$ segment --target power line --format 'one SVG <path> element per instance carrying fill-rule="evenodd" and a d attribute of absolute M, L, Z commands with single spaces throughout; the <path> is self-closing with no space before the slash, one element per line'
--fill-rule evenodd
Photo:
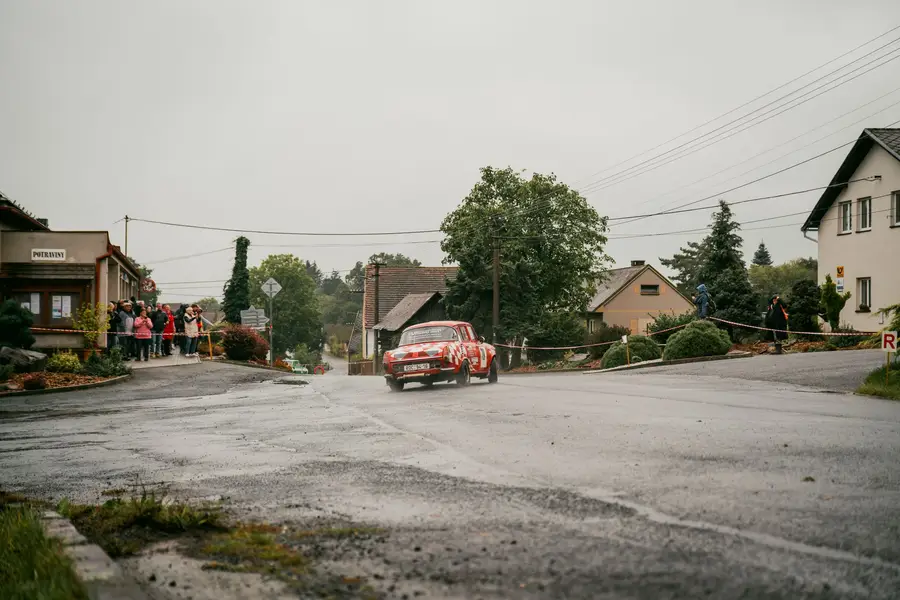
<path fill-rule="evenodd" d="M 857 107 L 843 114 L 801 134 L 718 171 L 694 181 L 670 190 L 653 198 L 638 203 L 633 206 L 640 206 L 659 199 L 671 193 L 694 185 L 723 173 L 795 141 L 836 121 L 899 91 L 900 87 L 898 87 L 871 101 Z M 759 169 L 816 144 L 838 133 L 868 120 L 900 104 L 898 101 L 824 136 L 780 156 L 766 163 L 759 165 L 723 181 L 719 183 L 726 183 Z"/>
<path fill-rule="evenodd" d="M 685 147 L 674 155 L 651 165 L 656 159 L 650 159 L 634 168 L 639 168 L 642 164 L 645 168 L 633 173 L 623 172 L 612 176 L 606 180 L 597 181 L 584 189 L 587 194 L 600 191 L 645 174 L 726 140 L 747 130 L 808 102 L 891 62 L 900 58 L 899 54 L 888 60 L 839 83 L 828 89 L 791 106 L 788 104 L 806 96 L 838 80 L 830 81 L 802 95 L 759 115 L 748 121 L 696 144 Z M 900 52 L 899 48 L 894 50 L 890 54 Z M 860 69 L 855 70 L 841 76 L 843 77 Z M 771 115 L 761 120 L 757 120 L 766 115 Z M 771 113 L 783 108 L 780 112 Z M 874 61 L 881 60 L 883 56 Z M 679 147 L 686 146 L 689 142 Z M 862 66 L 868 66 L 871 62 Z"/>
<path fill-rule="evenodd" d="M 130 220 L 136 222 L 141 222 L 166 226 L 203 230 L 218 231 L 236 233 L 270 235 L 299 236 L 319 236 L 323 237 L 332 236 L 376 236 L 399 235 L 407 235 L 429 233 L 439 233 L 439 229 L 416 230 L 397 232 L 387 232 L 383 231 L 375 232 L 295 232 L 240 229 L 166 222 L 145 219 L 131 218 Z"/>
<path fill-rule="evenodd" d="M 810 86 L 839 72 L 856 62 L 868 57 L 896 43 L 900 38 L 896 38 L 889 42 L 839 68 L 832 71 L 791 92 L 781 96 L 770 102 L 703 134 L 697 136 L 670 149 L 610 175 L 601 178 L 589 184 L 586 188 L 597 186 L 654 162 L 697 142 L 704 143 L 704 139 L 722 130 L 735 125 L 732 130 L 741 126 L 741 122 L 758 112 L 792 96 L 805 88 Z M 834 79 L 808 91 L 796 98 L 790 100 L 779 106 L 784 106 L 825 87 L 841 78 L 845 77 L 898 51 L 895 49 L 866 63 L 847 73 L 840 75 Z M 754 116 L 749 122 L 776 110 L 780 107 L 775 107 L 767 112 Z M 839 84 L 835 88 L 862 75 L 866 72 Z M 891 60 L 872 68 L 879 68 Z M 821 93 L 827 93 L 830 89 Z"/>
<path fill-rule="evenodd" d="M 775 92 L 780 90 L 801 79 L 853 53 L 877 40 L 886 36 L 899 29 L 900 24 L 885 32 L 820 65 L 804 73 L 777 87 L 770 90 L 735 108 L 672 138 L 661 143 L 656 146 L 641 152 L 620 162 L 603 169 L 591 175 L 587 179 L 594 177 L 627 163 L 634 159 L 659 149 L 670 143 L 679 139 L 738 111 Z"/>

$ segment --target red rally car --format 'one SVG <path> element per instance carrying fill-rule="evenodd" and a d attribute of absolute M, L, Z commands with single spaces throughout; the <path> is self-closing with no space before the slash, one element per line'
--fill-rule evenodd
<path fill-rule="evenodd" d="M 441 381 L 453 381 L 463 386 L 468 385 L 473 377 L 487 379 L 490 384 L 498 381 L 498 368 L 495 348 L 476 335 L 471 324 L 457 321 L 434 321 L 415 325 L 407 328 L 402 332 L 398 348 L 384 353 L 383 366 L 385 379 L 392 391 L 401 391 L 406 383 L 415 382 L 428 386 Z"/>

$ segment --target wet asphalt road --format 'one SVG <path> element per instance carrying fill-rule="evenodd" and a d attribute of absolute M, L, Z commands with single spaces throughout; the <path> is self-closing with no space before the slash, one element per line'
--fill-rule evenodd
<path fill-rule="evenodd" d="M 817 391 L 787 383 L 724 376 L 717 368 L 682 376 L 664 368 L 622 374 L 509 376 L 496 385 L 476 383 L 466 390 L 449 385 L 391 393 L 377 377 L 313 376 L 309 386 L 278 385 L 267 372 L 217 364 L 145 371 L 128 384 L 81 393 L 0 400 L 0 486 L 46 497 L 97 500 L 101 491 L 135 481 L 170 483 L 177 493 L 195 498 L 221 496 L 241 515 L 273 521 L 330 518 L 388 527 L 386 543 L 342 549 L 322 557 L 337 572 L 366 576 L 387 596 L 460 597 L 683 598 L 896 598 L 900 589 L 900 403 Z M 749 370 L 757 359 L 730 361 Z M 785 362 L 786 381 L 797 370 Z"/>

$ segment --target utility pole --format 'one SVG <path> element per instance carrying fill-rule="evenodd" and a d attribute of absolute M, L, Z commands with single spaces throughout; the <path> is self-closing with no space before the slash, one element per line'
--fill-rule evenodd
<path fill-rule="evenodd" d="M 373 374 L 378 374 L 379 370 L 379 337 L 375 327 L 380 321 L 379 316 L 380 308 L 379 289 L 380 267 L 383 264 L 375 262 L 374 265 L 374 314 L 372 330 L 373 334 Z"/>
<path fill-rule="evenodd" d="M 274 347 L 273 343 L 274 337 L 274 319 L 273 302 L 274 294 L 269 297 L 269 343 L 270 353 L 269 351 L 270 366 L 274 368 Z"/>
<path fill-rule="evenodd" d="M 493 290 L 492 343 L 497 344 L 497 333 L 499 328 L 500 312 L 500 242 L 499 236 L 495 233 L 493 241 Z"/>
<path fill-rule="evenodd" d="M 126 215 L 124 220 L 125 222 L 125 226 L 124 249 L 124 254 L 128 257 L 128 228 L 130 219 L 128 215 Z"/>

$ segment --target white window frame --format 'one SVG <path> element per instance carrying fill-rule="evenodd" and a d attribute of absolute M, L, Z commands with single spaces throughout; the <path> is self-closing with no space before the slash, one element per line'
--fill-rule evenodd
<path fill-rule="evenodd" d="M 587 324 L 588 334 L 593 334 L 594 332 L 594 319 L 590 316 L 587 320 Z"/>
<path fill-rule="evenodd" d="M 857 290 L 859 301 L 857 306 L 866 305 L 871 311 L 872 305 L 872 284 L 871 277 L 857 278 Z"/>
<path fill-rule="evenodd" d="M 900 191 L 894 191 L 891 196 L 892 206 L 892 213 L 891 225 L 894 227 L 900 227 Z"/>
<path fill-rule="evenodd" d="M 852 225 L 853 205 L 852 201 L 845 201 L 838 204 L 839 217 L 838 220 L 839 234 L 845 234 L 852 233 Z M 847 225 L 845 228 L 845 220 Z"/>
<path fill-rule="evenodd" d="M 858 213 L 858 231 L 870 231 L 872 228 L 872 201 L 871 197 L 857 199 Z"/>

